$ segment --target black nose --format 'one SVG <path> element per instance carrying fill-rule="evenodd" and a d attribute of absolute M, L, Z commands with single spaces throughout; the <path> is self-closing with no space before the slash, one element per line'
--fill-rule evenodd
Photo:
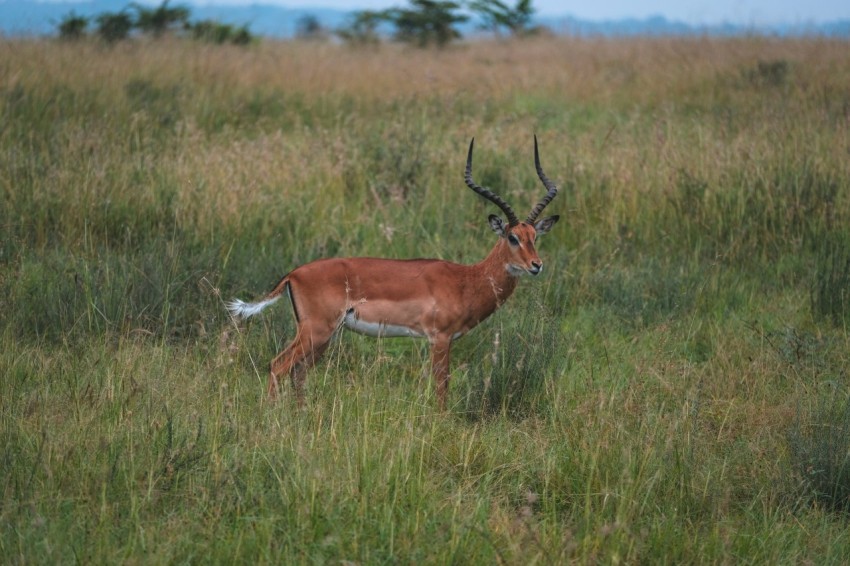
<path fill-rule="evenodd" d="M 542 271 L 543 265 L 542 267 L 542 262 L 536 261 L 532 261 L 531 264 L 532 270 L 531 268 L 530 272 L 535 275 L 538 274 Z"/>

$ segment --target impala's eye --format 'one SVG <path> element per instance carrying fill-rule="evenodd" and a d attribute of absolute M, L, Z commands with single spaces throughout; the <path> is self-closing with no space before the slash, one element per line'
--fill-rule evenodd
<path fill-rule="evenodd" d="M 509 234 L 508 239 L 509 243 L 514 246 L 518 246 L 520 243 L 519 239 L 513 234 Z"/>

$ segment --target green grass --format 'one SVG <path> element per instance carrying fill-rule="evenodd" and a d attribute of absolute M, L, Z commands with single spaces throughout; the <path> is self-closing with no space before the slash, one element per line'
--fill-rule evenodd
<path fill-rule="evenodd" d="M 359 51 L 331 45 L 268 42 L 245 49 L 170 41 L 115 46 L 27 41 L 0 42 L 0 216 L 0 553 L 8 563 L 132 562 L 411 563 L 843 563 L 850 550 L 847 521 L 848 304 L 850 52 L 842 41 L 749 39 L 735 40 L 549 40 L 470 44 L 436 52 L 389 47 Z M 438 257 L 471 264 L 485 255 L 494 241 L 485 219 L 493 208 L 462 185 L 466 144 L 476 136 L 476 180 L 500 192 L 519 212 L 532 206 L 544 193 L 532 166 L 532 133 L 540 137 L 542 165 L 563 190 L 547 210 L 563 219 L 538 245 L 546 267 L 542 277 L 523 281 L 507 306 L 455 345 L 448 412 L 436 410 L 425 343 L 341 335 L 307 379 L 306 407 L 296 407 L 288 382 L 278 403 L 265 400 L 267 363 L 294 333 L 291 312 L 282 303 L 239 331 L 225 316 L 224 300 L 257 297 L 300 263 L 327 256 Z"/>

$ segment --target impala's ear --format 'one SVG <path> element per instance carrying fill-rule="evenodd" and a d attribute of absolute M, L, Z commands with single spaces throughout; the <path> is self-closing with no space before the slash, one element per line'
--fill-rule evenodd
<path fill-rule="evenodd" d="M 539 221 L 535 224 L 535 228 L 537 235 L 541 235 L 547 233 L 554 225 L 559 219 L 559 215 L 554 215 L 545 218 Z"/>
<path fill-rule="evenodd" d="M 505 237 L 506 233 L 505 230 L 504 221 L 499 217 L 495 215 L 489 215 L 489 223 L 492 230 L 501 237 Z"/>

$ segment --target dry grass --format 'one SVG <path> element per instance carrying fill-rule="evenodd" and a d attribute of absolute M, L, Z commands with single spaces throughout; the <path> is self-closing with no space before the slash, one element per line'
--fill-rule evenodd
<path fill-rule="evenodd" d="M 170 41 L 102 45 L 25 41 L 0 42 L 0 228 L 0 369 L 0 464 L 2 487 L 0 553 L 11 562 L 117 561 L 302 562 L 699 562 L 842 563 L 847 550 L 846 516 L 834 513 L 805 471 L 820 453 L 814 418 L 825 390 L 846 397 L 847 313 L 834 301 L 827 315 L 815 308 L 846 281 L 822 256 L 847 239 L 850 166 L 850 53 L 845 42 L 823 40 L 727 39 L 556 40 L 471 43 L 436 52 L 393 46 L 361 50 L 326 44 L 269 41 L 246 49 Z M 493 243 L 485 221 L 490 210 L 460 183 L 468 138 L 476 136 L 476 177 L 522 209 L 541 196 L 531 159 L 531 133 L 539 134 L 545 170 L 563 189 L 550 208 L 564 219 L 540 245 L 548 275 L 524 285 L 500 314 L 457 344 L 451 394 L 457 413 L 436 414 L 425 372 L 428 357 L 421 345 L 344 335 L 310 376 L 307 408 L 264 402 L 265 363 L 292 332 L 291 318 L 283 307 L 237 335 L 224 316 L 221 297 L 258 295 L 295 265 L 326 255 L 429 256 L 476 262 Z M 519 411 L 499 397 L 476 417 L 465 413 L 484 380 L 501 379 L 509 392 L 532 365 L 504 357 L 520 343 L 552 345 L 541 358 Z"/>
<path fill-rule="evenodd" d="M 205 95 L 214 96 L 242 90 L 254 92 L 266 90 L 322 96 L 349 95 L 363 102 L 464 94 L 487 99 L 533 93 L 541 96 L 602 103 L 625 96 L 640 104 L 667 98 L 674 102 L 693 95 L 694 90 L 713 85 L 719 78 L 737 79 L 741 70 L 756 66 L 758 62 L 786 61 L 807 77 L 818 77 L 818 87 L 826 89 L 846 83 L 847 44 L 838 40 L 732 39 L 634 39 L 626 40 L 549 38 L 524 42 L 475 42 L 436 52 L 389 45 L 378 49 L 354 49 L 340 45 L 291 42 L 268 42 L 252 47 L 192 45 L 164 40 L 151 43 L 139 41 L 106 48 L 96 43 L 59 44 L 41 41 L 7 41 L 2 43 L 6 87 L 41 85 L 95 86 L 104 95 L 121 91 L 128 77 L 155 78 L 166 84 L 185 82 L 205 86 Z M 77 66 L 82 60 L 97 60 L 97 65 Z M 721 94 L 707 87 L 704 96 Z"/>

